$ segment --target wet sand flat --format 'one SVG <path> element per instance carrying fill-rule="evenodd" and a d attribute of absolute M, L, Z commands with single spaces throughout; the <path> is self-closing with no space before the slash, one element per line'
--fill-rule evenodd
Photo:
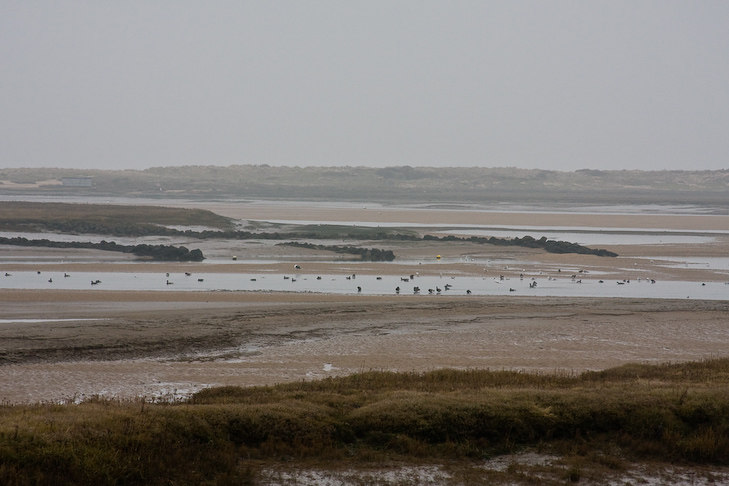
<path fill-rule="evenodd" d="M 465 225 L 500 226 L 585 227 L 663 229 L 693 231 L 729 231 L 729 215 L 674 214 L 602 214 L 590 212 L 542 212 L 486 211 L 459 209 L 452 210 L 423 208 L 406 209 L 391 207 L 324 207 L 303 202 L 293 205 L 258 202 L 248 204 L 232 203 L 205 203 L 186 202 L 173 205 L 206 209 L 225 216 L 237 219 L 304 221 L 389 223 L 388 224 L 404 223 L 430 225 Z"/>
<path fill-rule="evenodd" d="M 468 297 L 417 298 L 413 296 L 381 297 L 216 293 L 191 296 L 179 293 L 98 292 L 94 299 L 77 300 L 64 292 L 0 294 L 6 315 L 22 318 L 73 320 L 58 322 L 16 322 L 0 324 L 0 399 L 10 402 L 60 400 L 100 394 L 122 397 L 141 396 L 154 397 L 180 395 L 211 385 L 258 385 L 319 378 L 366 370 L 425 371 L 441 367 L 508 369 L 567 373 L 605 368 L 631 362 L 683 361 L 723 356 L 729 348 L 729 303 L 721 301 L 675 301 L 665 300 Z"/>
<path fill-rule="evenodd" d="M 71 399 L 98 394 L 121 397 L 174 397 L 211 385 L 257 385 L 319 378 L 365 370 L 422 371 L 443 367 L 517 369 L 567 373 L 605 368 L 631 362 L 686 361 L 727 355 L 729 347 L 729 301 L 565 297 L 489 296 L 338 295 L 284 292 L 225 292 L 16 290 L 0 288 L 0 400 L 12 403 Z M 419 264 L 321 261 L 318 253 L 257 242 L 217 242 L 204 252 L 219 263 L 179 264 L 107 261 L 97 253 L 77 254 L 84 262 L 53 260 L 60 253 L 36 248 L 33 254 L 49 260 L 21 262 L 15 256 L 29 257 L 26 249 L 0 248 L 3 272 L 23 271 L 200 272 L 291 272 L 291 261 L 301 261 L 307 273 L 406 275 L 417 269 L 423 276 L 449 272 L 492 278 L 500 273 L 514 277 L 525 268 L 492 265 L 485 269 L 484 260 L 530 262 L 527 271 L 544 277 L 562 267 L 592 270 L 609 279 L 631 278 L 631 269 L 638 269 L 665 280 L 718 282 L 728 280 L 726 271 L 661 265 L 660 257 L 682 255 L 722 258 L 729 256 L 729 239 L 720 236 L 709 243 L 693 245 L 624 245 L 608 248 L 622 255 L 617 258 L 549 254 L 533 249 L 445 243 L 390 244 L 397 255 Z M 678 229 L 709 232 L 729 229 L 728 216 L 639 215 L 521 214 L 420 210 L 350 209 L 218 204 L 215 211 L 239 218 L 351 221 L 391 221 L 419 223 L 508 224 Z M 248 262 L 229 262 L 230 254 L 239 255 Z M 451 261 L 435 262 L 436 253 Z"/>

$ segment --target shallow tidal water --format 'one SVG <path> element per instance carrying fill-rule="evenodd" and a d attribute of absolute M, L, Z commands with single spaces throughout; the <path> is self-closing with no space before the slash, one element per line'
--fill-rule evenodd
<path fill-rule="evenodd" d="M 66 274 L 59 272 L 29 272 L 24 271 L 0 276 L 0 289 L 68 290 L 86 291 L 93 290 L 182 291 L 255 292 L 299 292 L 333 294 L 364 295 L 420 295 L 424 297 L 436 297 L 440 295 L 490 295 L 586 297 L 603 297 L 729 300 L 729 283 L 715 282 L 657 281 L 646 279 L 618 281 L 601 279 L 597 276 L 582 276 L 578 279 L 540 276 L 527 276 L 520 278 L 483 277 L 456 275 L 430 276 L 391 276 L 293 273 L 287 275 L 275 273 L 198 273 L 191 274 L 171 273 L 77 272 Z"/>

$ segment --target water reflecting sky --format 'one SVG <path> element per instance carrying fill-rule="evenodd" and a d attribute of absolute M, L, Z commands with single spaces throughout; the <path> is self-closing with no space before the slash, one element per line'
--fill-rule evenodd
<path fill-rule="evenodd" d="M 436 298 L 440 295 L 465 295 L 470 290 L 470 296 L 487 295 L 592 297 L 663 298 L 688 298 L 718 300 L 729 300 L 729 284 L 714 282 L 659 281 L 652 283 L 645 277 L 628 281 L 605 280 L 601 283 L 598 275 L 582 276 L 579 283 L 569 277 L 555 279 L 544 276 L 527 276 L 523 279 L 515 278 L 501 280 L 498 276 L 491 275 L 482 277 L 458 275 L 418 276 L 407 282 L 401 280 L 410 276 L 323 274 L 319 275 L 312 274 L 242 273 L 195 273 L 190 275 L 157 273 L 100 272 L 77 272 L 66 274 L 62 272 L 13 272 L 8 276 L 0 275 L 0 288 L 13 289 L 76 290 L 80 291 L 105 290 L 172 291 L 236 291 L 259 292 L 304 292 L 338 294 L 394 295 L 398 286 L 402 295 L 414 293 L 414 287 L 420 287 L 420 296 Z M 529 287 L 533 281 L 537 282 L 536 288 Z M 90 283 L 99 280 L 98 285 Z"/>

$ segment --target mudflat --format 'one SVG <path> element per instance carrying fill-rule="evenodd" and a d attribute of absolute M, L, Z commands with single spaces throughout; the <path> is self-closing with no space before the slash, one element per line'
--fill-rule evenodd
<path fill-rule="evenodd" d="M 683 361 L 725 356 L 729 347 L 729 301 L 509 296 L 332 295 L 328 294 L 248 292 L 172 292 L 24 290 L 0 289 L 0 400 L 10 403 L 71 400 L 94 396 L 178 398 L 207 386 L 228 385 L 248 386 L 328 377 L 365 370 L 424 371 L 442 367 L 506 369 L 566 373 L 607 368 L 630 362 Z M 606 278 L 628 278 L 637 266 L 661 279 L 693 281 L 727 281 L 727 271 L 701 267 L 673 267 L 662 265 L 659 258 L 677 256 L 728 257 L 729 238 L 719 235 L 697 244 L 619 245 L 605 247 L 621 255 L 617 258 L 548 254 L 538 250 L 444 243 L 387 243 L 399 256 L 424 259 L 418 270 L 423 274 L 447 271 L 473 275 L 482 275 L 485 269 L 467 258 L 509 258 L 532 261 L 531 274 L 563 265 L 599 271 Z M 729 229 L 729 217 L 688 215 L 555 215 L 531 214 L 522 215 L 453 211 L 353 209 L 200 204 L 207 209 L 243 219 L 321 221 L 392 221 L 437 224 L 464 220 L 474 224 L 532 224 L 627 228 L 679 229 L 708 235 Z M 131 261 L 103 261 L 86 252 L 79 261 L 58 262 L 29 258 L 28 249 L 0 248 L 6 261 L 0 270 L 166 272 L 244 272 L 249 268 L 275 273 L 290 271 L 291 263 L 149 264 Z M 203 252 L 222 259 L 237 253 L 251 260 L 301 259 L 309 272 L 400 275 L 410 273 L 412 265 L 317 260 L 311 251 L 260 243 L 213 243 Z M 452 263 L 433 262 L 436 253 L 446 258 L 469 257 Z M 21 252 L 28 262 L 13 261 L 14 252 Z M 520 268 L 499 269 L 508 276 L 520 272 Z M 48 250 L 34 249 L 34 256 L 53 255 Z"/>
<path fill-rule="evenodd" d="M 24 292 L 2 292 L 2 304 L 5 316 L 30 316 L 38 321 L 17 321 L 0 323 L 0 399 L 10 403 L 73 399 L 91 395 L 171 397 L 215 385 L 258 385 L 319 378 L 365 370 L 422 371 L 445 367 L 507 369 L 568 373 L 606 368 L 630 362 L 660 362 L 693 360 L 725 355 L 729 345 L 728 301 L 595 299 L 512 297 L 440 297 L 429 300 L 413 296 L 384 297 L 295 294 L 97 292 L 92 299 L 77 300 L 63 292 Z"/>

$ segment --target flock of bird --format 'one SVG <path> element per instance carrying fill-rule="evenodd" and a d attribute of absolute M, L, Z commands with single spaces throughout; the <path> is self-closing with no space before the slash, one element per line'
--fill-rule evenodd
<path fill-rule="evenodd" d="M 436 285 L 425 289 L 421 289 L 420 285 L 414 285 L 410 287 L 413 283 L 423 279 L 418 272 L 400 278 L 400 284 L 393 289 L 395 293 L 409 292 L 412 287 L 412 294 L 416 294 L 426 293 L 430 295 L 439 295 L 452 289 L 453 285 L 449 283 L 442 285 Z M 577 284 L 582 284 L 581 272 L 574 274 L 569 277 L 571 281 Z M 307 277 L 302 277 L 297 273 L 293 276 L 283 275 L 283 279 L 296 282 L 299 277 L 307 281 Z M 538 284 L 536 277 L 530 277 L 528 286 L 531 290 L 537 288 Z M 500 275 L 494 279 L 495 283 L 499 284 L 512 279 L 504 275 Z M 657 280 L 650 278 L 636 278 L 638 282 L 644 281 L 654 285 Z M 628 285 L 632 280 L 626 279 L 616 281 L 617 285 Z M 172 285 L 175 283 L 170 278 L 170 273 L 166 273 L 166 285 Z M 348 274 L 343 277 L 347 280 L 356 280 L 356 274 Z M 93 286 L 101 284 L 101 280 L 97 279 L 93 279 L 89 282 Z M 360 285 L 356 285 L 356 293 L 362 293 L 364 288 Z M 547 281 L 555 281 L 558 279 L 552 276 L 547 276 Z M 192 272 L 184 272 L 185 277 L 192 277 Z M 469 289 L 465 289 L 465 295 L 471 295 L 472 291 Z M 294 270 L 299 271 L 302 267 L 296 263 Z M 522 272 L 518 277 L 519 280 L 524 280 L 525 276 Z M 53 276 L 47 279 L 47 283 L 53 283 Z M 509 287 L 509 292 L 516 292 L 515 287 Z M 11 273 L 5 271 L 5 277 L 12 277 Z M 72 276 L 67 273 L 63 273 L 64 279 Z M 323 276 L 317 276 L 315 280 L 322 280 Z M 204 278 L 197 278 L 197 282 L 203 282 Z M 598 280 L 598 284 L 604 284 L 605 280 Z M 382 280 L 382 277 L 376 277 L 376 280 Z M 256 278 L 250 278 L 251 281 L 256 281 Z M 410 284 L 406 290 L 405 284 Z M 39 276 L 41 271 L 36 271 Z M 456 279 L 452 275 L 450 279 Z"/>
<path fill-rule="evenodd" d="M 453 286 L 446 283 L 443 287 L 437 286 L 427 289 L 427 293 L 431 295 L 436 294 L 440 294 L 444 291 L 449 291 Z M 400 277 L 401 282 L 406 283 L 416 280 L 414 279 L 420 274 L 417 272 L 405 277 Z M 529 283 L 529 288 L 537 288 L 537 280 L 532 276 L 532 282 Z M 175 283 L 171 280 L 169 271 L 166 275 L 166 285 L 172 285 Z M 297 278 L 292 276 L 284 275 L 283 279 L 296 282 Z M 413 294 L 420 294 L 421 290 L 420 286 L 413 286 Z M 90 282 L 92 286 L 102 284 L 101 280 L 97 279 Z M 356 279 L 356 274 L 353 274 L 344 276 L 348 280 Z M 497 283 L 510 279 L 502 275 L 500 275 Z M 395 294 L 400 294 L 403 289 L 399 285 L 395 289 Z M 629 279 L 616 282 L 620 285 L 631 282 Z M 576 280 L 576 275 L 572 275 L 572 280 L 580 284 L 582 279 Z M 301 270 L 301 266 L 297 264 L 293 266 L 295 270 Z M 192 276 L 192 272 L 183 272 L 186 277 Z M 356 287 L 358 293 L 362 293 L 362 286 Z M 465 293 L 471 296 L 472 290 L 466 289 Z M 69 273 L 63 273 L 64 278 L 70 277 Z M 6 272 L 4 276 L 9 277 L 13 274 Z M 47 281 L 52 284 L 53 280 L 51 276 Z M 322 280 L 322 276 L 317 276 L 315 280 Z M 204 278 L 198 278 L 197 282 L 203 282 Z M 655 283 L 655 279 L 648 279 L 651 283 Z M 523 281 L 524 277 L 522 273 L 519 278 Z M 510 288 L 511 293 L 517 290 L 513 288 Z M 549 280 L 557 280 L 552 277 L 548 277 Z M 376 277 L 377 280 L 382 280 L 382 277 Z M 256 281 L 256 278 L 251 278 L 250 281 Z M 41 275 L 41 270 L 36 273 Z M 603 279 L 598 283 L 604 283 Z M 642 280 L 639 277 L 638 281 Z"/>
<path fill-rule="evenodd" d="M 438 286 L 427 289 L 428 294 L 440 294 L 444 291 L 449 291 L 453 286 L 450 284 L 445 284 L 442 288 Z M 419 275 L 418 271 L 414 274 L 410 274 L 409 276 L 400 278 L 402 282 L 409 282 L 415 279 Z M 298 281 L 296 276 L 283 275 L 283 279 L 293 282 Z M 418 286 L 413 286 L 413 294 L 420 294 L 422 289 Z M 345 280 L 351 280 L 356 279 L 356 274 L 349 275 L 345 275 Z M 167 285 L 172 285 L 175 283 L 169 280 L 170 274 L 168 273 L 165 275 L 169 278 L 165 281 Z M 395 287 L 395 294 L 400 294 L 402 290 L 400 286 Z M 357 294 L 362 292 L 362 286 L 356 286 Z M 295 270 L 301 270 L 301 266 L 297 264 L 293 266 Z M 468 289 L 464 292 L 468 295 L 472 294 L 472 290 Z M 191 276 L 191 272 L 185 272 L 185 276 Z M 315 280 L 322 280 L 322 276 L 317 276 Z M 382 280 L 382 277 L 378 276 L 375 280 Z M 202 283 L 204 279 L 200 278 L 197 280 Z M 250 281 L 256 281 L 256 278 L 251 278 Z"/>

